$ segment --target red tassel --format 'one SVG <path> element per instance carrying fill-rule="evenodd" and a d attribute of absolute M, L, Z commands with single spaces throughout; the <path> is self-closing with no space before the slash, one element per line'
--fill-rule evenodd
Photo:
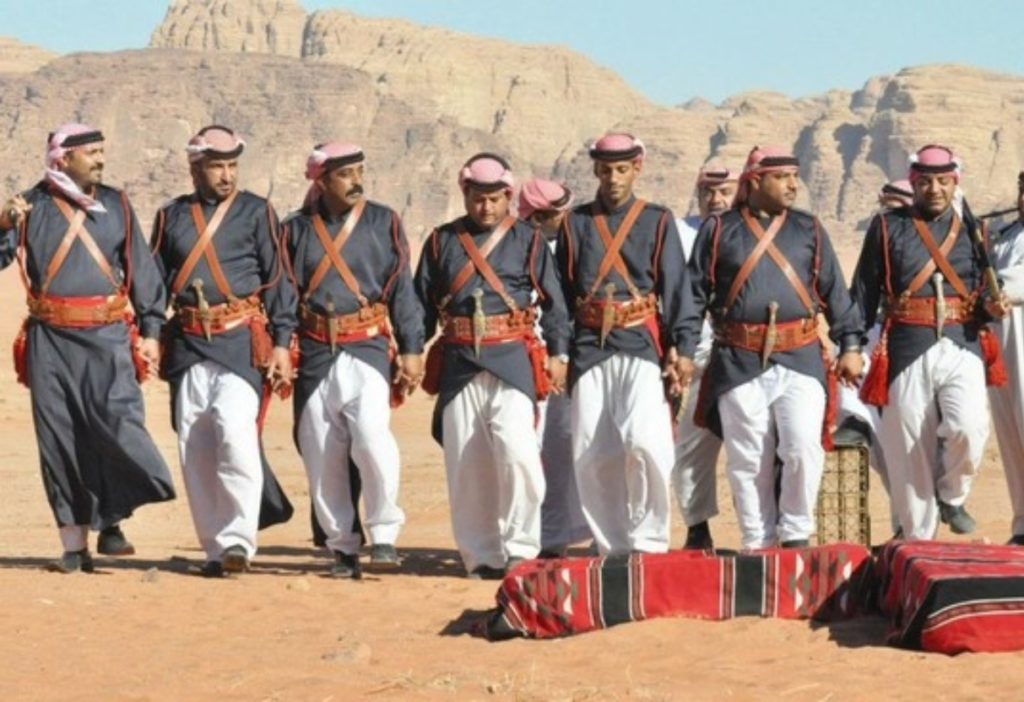
<path fill-rule="evenodd" d="M 12 352 L 17 382 L 26 387 L 29 387 L 28 377 L 27 350 L 28 343 L 27 336 L 28 318 L 26 318 L 23 323 L 13 343 L 13 347 Z"/>
<path fill-rule="evenodd" d="M 986 326 L 981 328 L 979 335 L 983 361 L 986 367 L 986 382 L 988 386 L 1000 387 L 1006 385 L 1008 381 L 1008 376 L 1003 359 L 999 343 L 991 329 Z"/>
<path fill-rule="evenodd" d="M 870 368 L 861 386 L 859 394 L 861 400 L 867 404 L 882 408 L 888 404 L 889 368 L 889 359 L 887 351 L 887 333 L 885 330 L 871 355 Z"/>
<path fill-rule="evenodd" d="M 139 347 L 141 336 L 137 325 L 134 320 L 134 316 L 130 316 L 125 320 L 129 330 L 129 340 L 135 372 L 135 376 L 138 383 L 142 383 L 149 378 L 149 361 L 141 353 Z"/>

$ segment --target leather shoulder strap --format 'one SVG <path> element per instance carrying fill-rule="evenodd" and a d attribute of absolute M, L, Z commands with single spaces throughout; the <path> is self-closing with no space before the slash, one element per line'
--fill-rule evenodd
<path fill-rule="evenodd" d="M 177 295 L 184 288 L 200 257 L 205 254 L 215 283 L 222 294 L 226 297 L 230 297 L 230 290 L 214 250 L 208 250 L 210 244 L 238 193 L 237 189 L 227 198 L 219 203 L 209 223 L 205 223 L 198 200 L 191 205 L 191 212 L 197 235 L 197 240 L 185 261 L 172 282 L 171 291 L 173 295 Z"/>
<path fill-rule="evenodd" d="M 959 216 L 954 213 L 950 228 L 942 245 L 938 246 L 934 240 L 928 227 L 921 219 L 914 215 L 912 219 L 916 230 L 931 255 L 931 259 L 917 274 L 903 293 L 910 296 L 919 290 L 930 279 L 937 267 L 960 296 L 965 299 L 969 296 L 966 286 L 952 267 L 947 258 L 960 232 L 961 221 Z"/>
<path fill-rule="evenodd" d="M 638 299 L 642 296 L 630 277 L 628 270 L 620 252 L 625 240 L 645 206 L 646 202 L 640 199 L 636 199 L 613 236 L 608 228 L 606 216 L 597 212 L 598 204 L 596 200 L 593 207 L 595 226 L 605 247 L 605 254 L 599 266 L 598 273 L 588 292 L 587 297 L 591 298 L 598 290 L 612 268 L 623 278 L 632 297 Z"/>
<path fill-rule="evenodd" d="M 336 238 L 332 240 L 321 216 L 317 212 L 311 217 L 314 230 L 324 249 L 325 254 L 317 266 L 304 294 L 304 299 L 309 299 L 322 282 L 327 272 L 332 265 L 347 286 L 359 301 L 362 306 L 368 304 L 366 298 L 362 295 L 358 281 L 340 253 L 358 223 L 365 208 L 365 198 L 361 198 L 357 204 L 350 211 L 349 215 Z"/>
<path fill-rule="evenodd" d="M 516 311 L 518 307 L 512 298 L 507 293 L 501 280 L 487 261 L 487 255 L 494 250 L 491 246 L 486 255 L 475 244 L 471 236 L 460 228 L 457 232 L 459 240 L 469 257 L 471 262 L 477 271 L 512 311 Z M 502 230 L 501 235 L 502 239 L 515 223 L 515 218 L 509 216 L 498 226 Z M 495 231 L 488 239 L 487 243 L 496 238 L 499 232 Z"/>
<path fill-rule="evenodd" d="M 76 239 L 80 240 L 87 251 L 97 264 L 101 271 L 111 284 L 114 290 L 118 290 L 120 285 L 114 275 L 110 264 L 94 239 L 84 225 L 87 214 L 84 209 L 74 209 L 66 201 L 59 197 L 53 197 L 53 201 L 68 222 L 68 229 L 50 261 L 43 281 L 41 285 L 41 292 L 45 294 L 56 275 L 64 263 Z"/>
<path fill-rule="evenodd" d="M 772 245 L 775 237 L 780 230 L 788 215 L 788 209 L 783 214 L 774 218 L 766 233 L 758 222 L 751 216 L 748 208 L 742 207 L 741 212 L 745 224 L 757 241 L 756 245 L 744 262 L 730 286 L 723 305 L 723 309 L 729 309 L 735 301 L 740 291 L 759 261 Z"/>
<path fill-rule="evenodd" d="M 447 293 L 438 305 L 439 309 L 444 309 L 461 289 L 466 285 L 474 273 L 479 269 L 471 251 L 466 245 L 467 240 L 487 269 L 493 271 L 486 260 L 515 224 L 515 218 L 509 216 L 498 225 L 481 247 L 476 247 L 469 235 L 461 227 L 455 232 L 470 259 L 459 271 L 453 279 Z M 504 288 L 499 279 L 494 275 L 501 289 L 500 294 L 504 293 Z M 480 275 L 484 275 L 482 270 Z M 493 286 L 492 282 L 487 282 Z"/>

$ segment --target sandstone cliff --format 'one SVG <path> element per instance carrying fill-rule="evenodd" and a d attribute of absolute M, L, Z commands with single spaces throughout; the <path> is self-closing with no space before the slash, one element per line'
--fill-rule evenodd
<path fill-rule="evenodd" d="M 95 123 L 109 135 L 108 180 L 127 185 L 146 221 L 163 199 L 189 187 L 182 146 L 194 130 L 208 121 L 229 124 L 247 135 L 249 146 L 243 161 L 244 184 L 257 192 L 271 192 L 280 210 L 287 211 L 302 201 L 304 157 L 314 142 L 340 137 L 361 143 L 370 156 L 368 193 L 401 212 L 413 241 L 461 210 L 461 198 L 454 183 L 457 166 L 476 150 L 493 150 L 509 155 L 520 177 L 536 174 L 563 177 L 584 201 L 595 189 L 585 143 L 611 127 L 643 137 L 650 150 L 640 188 L 645 197 L 668 204 L 681 216 L 692 208 L 693 175 L 711 157 L 738 167 L 754 143 L 783 143 L 801 156 L 804 187 L 800 204 L 817 212 L 843 248 L 855 249 L 881 183 L 905 175 L 907 154 L 928 141 L 953 145 L 966 162 L 964 186 L 978 212 L 1014 202 L 1016 172 L 1024 165 L 1024 78 L 948 64 L 908 68 L 892 76 L 870 77 L 860 91 L 836 91 L 794 100 L 776 93 L 746 92 L 716 105 L 697 99 L 678 107 L 658 106 L 644 99 L 614 74 L 566 48 L 518 45 L 390 20 L 368 19 L 337 10 L 306 14 L 294 0 L 177 0 L 153 35 L 154 49 L 42 59 L 28 69 L 0 71 L 0 129 L 10 138 L 0 143 L 5 191 L 29 186 L 39 175 L 41 143 L 53 125 L 72 119 Z"/>
<path fill-rule="evenodd" d="M 15 39 L 0 36 L 0 74 L 29 73 L 36 70 L 56 57 L 57 55 L 40 47 L 20 42 Z"/>

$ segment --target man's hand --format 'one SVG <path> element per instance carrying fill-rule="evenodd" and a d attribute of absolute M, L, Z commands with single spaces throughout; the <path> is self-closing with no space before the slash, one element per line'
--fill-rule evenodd
<path fill-rule="evenodd" d="M 290 387 L 295 374 L 295 370 L 292 366 L 290 350 L 284 347 L 274 347 L 271 362 L 266 371 L 266 376 L 270 383 L 273 391 L 277 392 L 286 388 Z"/>
<path fill-rule="evenodd" d="M 32 205 L 27 202 L 24 197 L 19 194 L 5 201 L 0 212 L 0 230 L 10 229 L 18 226 L 23 219 L 26 213 L 32 209 Z"/>
<path fill-rule="evenodd" d="M 551 392 L 554 394 L 561 394 L 565 388 L 568 367 L 565 362 L 554 356 L 549 356 L 546 363 L 546 372 L 551 382 Z"/>
<path fill-rule="evenodd" d="M 845 352 L 839 356 L 834 365 L 834 370 L 840 383 L 847 387 L 856 387 L 863 372 L 864 360 L 860 349 Z"/>
<path fill-rule="evenodd" d="M 994 318 L 1001 319 L 1007 316 L 1012 308 L 1012 304 L 1009 297 L 1005 291 L 1000 291 L 998 298 L 994 300 L 990 297 L 986 297 L 984 303 L 984 308 L 987 313 Z"/>
<path fill-rule="evenodd" d="M 144 358 L 147 364 L 146 373 L 148 379 L 155 379 L 158 377 L 161 354 L 161 348 L 158 339 L 143 338 L 138 341 L 139 354 Z"/>
<path fill-rule="evenodd" d="M 669 395 L 674 396 L 681 395 L 689 386 L 695 371 L 695 364 L 693 359 L 679 355 L 675 347 L 670 347 L 666 355 L 663 367 L 662 377 L 669 380 Z"/>
<path fill-rule="evenodd" d="M 404 354 L 397 357 L 397 373 L 392 382 L 399 385 L 401 393 L 406 396 L 411 395 L 419 384 L 422 378 L 424 365 L 423 354 Z"/>

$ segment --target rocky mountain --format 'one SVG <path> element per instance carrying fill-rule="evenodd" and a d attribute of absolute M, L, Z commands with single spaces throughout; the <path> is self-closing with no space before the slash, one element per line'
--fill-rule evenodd
<path fill-rule="evenodd" d="M 965 188 L 978 212 L 1013 203 L 1017 172 L 1024 164 L 1024 78 L 955 65 L 922 66 L 868 79 L 863 88 L 794 99 L 775 93 L 754 92 L 737 95 L 716 106 L 698 98 L 676 108 L 650 103 L 614 73 L 565 48 L 521 45 L 393 20 L 368 19 L 338 9 L 307 14 L 295 0 L 175 0 L 147 50 L 54 57 L 3 39 L 21 53 L 4 51 L 0 67 L 0 157 L 5 164 L 3 190 L 28 187 L 38 177 L 43 140 L 54 124 L 78 119 L 101 127 L 108 136 L 108 181 L 126 186 L 145 220 L 163 200 L 189 187 L 183 144 L 198 127 L 211 121 L 230 125 L 244 134 L 249 145 L 242 162 L 244 186 L 269 193 L 282 212 L 297 206 L 307 185 L 302 178 L 305 156 L 315 142 L 341 137 L 361 144 L 368 153 L 368 194 L 398 209 L 414 243 L 434 225 L 460 213 L 462 199 L 454 183 L 457 166 L 476 150 L 492 150 L 508 155 L 521 178 L 533 174 L 563 178 L 586 200 L 595 187 L 585 147 L 590 139 L 612 128 L 640 135 L 650 150 L 640 188 L 644 197 L 669 204 L 680 216 L 691 210 L 694 173 L 711 157 L 738 166 L 756 143 L 789 144 L 802 160 L 802 205 L 818 212 L 841 248 L 854 249 L 882 182 L 905 175 L 907 155 L 929 141 L 951 144 L 965 160 Z"/>
<path fill-rule="evenodd" d="M 29 73 L 39 68 L 55 58 L 56 54 L 36 46 L 20 42 L 15 39 L 6 37 L 0 37 L 0 75 L 6 74 Z"/>

